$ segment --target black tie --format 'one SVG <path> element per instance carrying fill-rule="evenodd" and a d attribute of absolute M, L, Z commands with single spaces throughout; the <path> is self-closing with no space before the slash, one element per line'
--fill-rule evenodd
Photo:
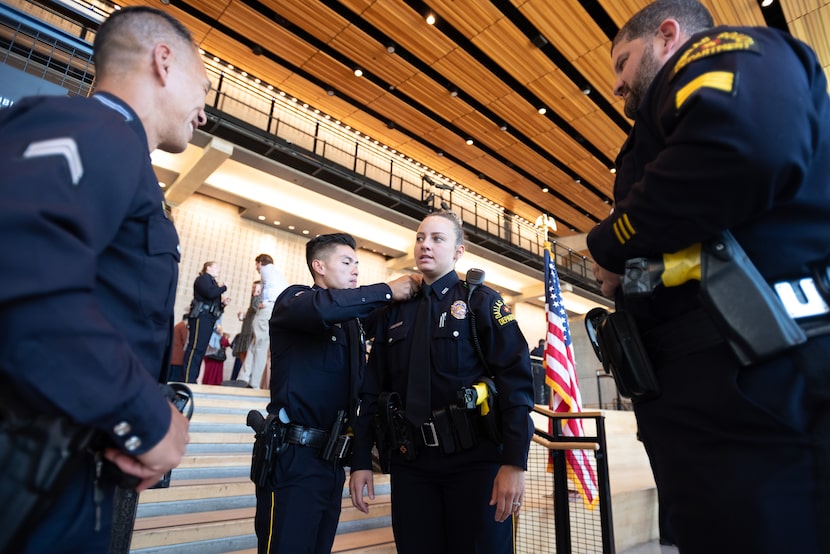
<path fill-rule="evenodd" d="M 431 286 L 425 284 L 421 289 L 421 296 L 415 316 L 409 363 L 409 371 L 407 389 L 406 416 L 413 425 L 418 426 L 428 420 L 431 415 L 430 342 L 431 314 Z"/>

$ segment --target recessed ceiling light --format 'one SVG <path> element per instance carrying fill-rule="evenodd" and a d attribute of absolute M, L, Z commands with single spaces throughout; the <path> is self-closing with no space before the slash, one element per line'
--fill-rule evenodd
<path fill-rule="evenodd" d="M 259 215 L 257 219 L 261 221 L 264 221 L 266 219 L 264 215 Z"/>

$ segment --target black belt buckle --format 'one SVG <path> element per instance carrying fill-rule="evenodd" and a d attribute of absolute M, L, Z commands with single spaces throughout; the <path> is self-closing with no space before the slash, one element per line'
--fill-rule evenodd
<path fill-rule="evenodd" d="M 430 421 L 424 423 L 419 427 L 423 441 L 425 446 L 430 447 L 435 447 L 439 445 L 438 435 L 437 435 L 434 423 Z"/>

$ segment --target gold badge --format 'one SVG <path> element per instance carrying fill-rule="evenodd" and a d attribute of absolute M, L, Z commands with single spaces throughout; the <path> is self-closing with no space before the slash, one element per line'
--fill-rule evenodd
<path fill-rule="evenodd" d="M 451 306 L 450 312 L 453 317 L 457 319 L 462 320 L 466 318 L 467 311 L 467 307 L 465 302 L 461 300 L 456 300 Z"/>
<path fill-rule="evenodd" d="M 676 63 L 673 70 L 673 75 L 676 75 L 679 71 L 692 62 L 699 59 L 713 55 L 726 52 L 743 50 L 748 51 L 760 52 L 760 49 L 753 38 L 745 34 L 732 31 L 720 33 L 714 36 L 704 36 L 689 47 L 680 57 Z"/>

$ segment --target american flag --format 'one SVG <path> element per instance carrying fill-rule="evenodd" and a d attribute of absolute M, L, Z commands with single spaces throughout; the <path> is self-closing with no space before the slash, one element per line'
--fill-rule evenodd
<path fill-rule="evenodd" d="M 551 388 L 551 409 L 555 412 L 582 412 L 582 403 L 576 374 L 571 335 L 566 312 L 562 298 L 559 280 L 549 242 L 545 249 L 545 269 L 547 332 L 544 357 L 546 382 Z M 566 457 L 568 474 L 587 505 L 591 508 L 595 507 L 598 501 L 597 482 L 588 454 L 586 450 L 566 450 Z M 567 419 L 563 421 L 562 435 L 569 437 L 585 436 L 581 419 Z"/>

